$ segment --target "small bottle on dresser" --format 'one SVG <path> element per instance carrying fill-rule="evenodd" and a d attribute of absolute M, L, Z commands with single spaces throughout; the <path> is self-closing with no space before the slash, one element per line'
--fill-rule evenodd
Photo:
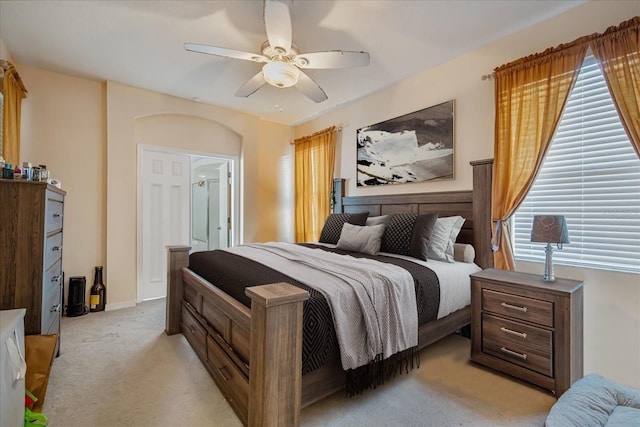
<path fill-rule="evenodd" d="M 32 170 L 32 180 L 35 181 L 40 181 L 41 177 L 41 173 L 40 175 L 41 169 L 38 167 L 33 167 Z"/>
<path fill-rule="evenodd" d="M 46 167 L 46 165 L 41 165 L 43 164 L 39 165 L 41 170 L 40 175 L 40 181 L 49 182 L 49 172 Z"/>
<path fill-rule="evenodd" d="M 14 172 L 11 163 L 5 163 L 4 167 L 2 170 L 2 178 L 5 179 L 13 179 L 13 176 Z"/>
<path fill-rule="evenodd" d="M 22 173 L 22 179 L 25 180 L 32 180 L 32 166 L 30 162 L 23 162 Z"/>

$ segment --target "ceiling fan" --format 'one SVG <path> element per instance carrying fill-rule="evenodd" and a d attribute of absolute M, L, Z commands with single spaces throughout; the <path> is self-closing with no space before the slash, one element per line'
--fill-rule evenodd
<path fill-rule="evenodd" d="M 268 40 L 261 45 L 261 54 L 251 53 L 213 46 L 191 43 L 185 43 L 184 48 L 189 51 L 231 58 L 264 63 L 262 70 L 241 87 L 234 95 L 241 97 L 247 97 L 255 92 L 266 83 L 281 88 L 294 86 L 310 99 L 318 103 L 327 99 L 326 92 L 310 77 L 300 69 L 323 69 L 346 68 L 360 66 L 368 66 L 370 62 L 369 53 L 360 51 L 342 51 L 338 50 L 309 53 L 304 54 L 299 52 L 298 47 L 292 43 L 292 27 L 289 7 L 286 3 L 276 0 L 264 0 L 264 20 Z"/>

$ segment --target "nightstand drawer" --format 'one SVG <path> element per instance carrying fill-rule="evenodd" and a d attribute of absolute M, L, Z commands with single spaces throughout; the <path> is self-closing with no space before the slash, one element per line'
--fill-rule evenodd
<path fill-rule="evenodd" d="M 482 289 L 482 310 L 546 326 L 553 327 L 553 303 L 548 301 L 539 300 L 490 290 L 486 289 Z"/>
<path fill-rule="evenodd" d="M 537 354 L 547 359 L 551 359 L 553 344 L 553 335 L 552 331 L 504 319 L 487 314 L 482 314 L 482 324 L 484 337 L 492 341 L 499 342 L 511 348 L 518 348 L 524 352 Z"/>
<path fill-rule="evenodd" d="M 543 330 L 533 331 L 522 327 L 526 325 L 521 325 L 513 322 L 505 323 L 501 320 L 489 316 L 483 319 L 484 332 L 482 340 L 482 351 L 509 362 L 533 370 L 549 377 L 553 377 L 552 350 L 551 340 L 552 338 L 552 332 Z M 510 333 L 501 331 L 502 328 L 521 333 L 526 334 L 530 342 L 521 339 L 521 343 L 509 336 Z M 529 333 L 538 333 L 535 336 L 529 335 Z M 544 337 L 544 332 L 548 333 L 547 337 Z M 530 332 L 523 332 L 525 330 Z"/>

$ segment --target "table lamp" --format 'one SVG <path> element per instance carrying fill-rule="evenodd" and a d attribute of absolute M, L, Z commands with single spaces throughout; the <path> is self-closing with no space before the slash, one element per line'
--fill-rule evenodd
<path fill-rule="evenodd" d="M 535 215 L 533 218 L 533 224 L 531 234 L 531 242 L 541 242 L 547 244 L 545 251 L 545 264 L 543 281 L 555 281 L 554 271 L 552 259 L 553 249 L 551 245 L 553 243 L 557 244 L 558 249 L 562 250 L 562 245 L 566 243 L 570 243 L 568 233 L 565 217 L 561 215 Z"/>

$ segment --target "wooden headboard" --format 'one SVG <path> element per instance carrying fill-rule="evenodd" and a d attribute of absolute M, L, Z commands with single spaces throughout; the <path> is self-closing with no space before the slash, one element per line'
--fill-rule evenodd
<path fill-rule="evenodd" d="M 359 212 L 369 212 L 369 216 L 374 216 L 408 212 L 420 214 L 431 213 L 438 213 L 440 217 L 460 215 L 466 220 L 456 242 L 472 244 L 476 252 L 476 264 L 483 268 L 493 268 L 493 253 L 491 249 L 491 201 L 492 169 L 493 159 L 470 162 L 473 168 L 473 191 L 460 191 L 404 194 L 344 197 L 344 179 L 334 179 L 334 189 L 335 199 L 334 212 L 354 213 Z"/>

